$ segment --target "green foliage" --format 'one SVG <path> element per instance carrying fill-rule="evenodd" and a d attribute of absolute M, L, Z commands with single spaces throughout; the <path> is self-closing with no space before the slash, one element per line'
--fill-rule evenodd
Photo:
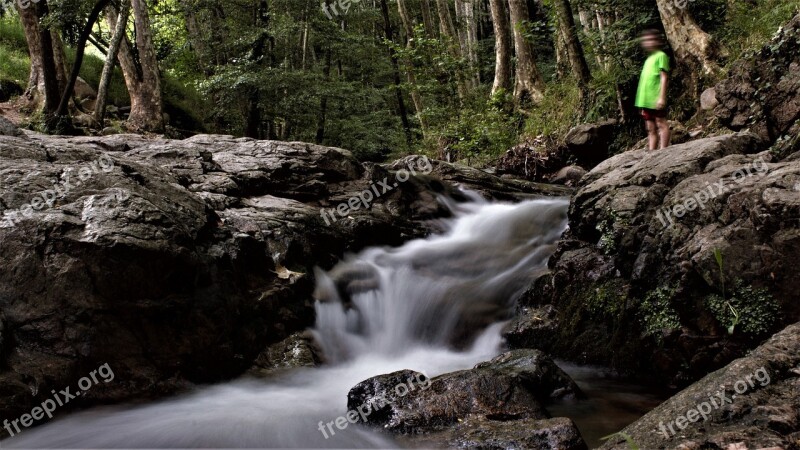
<path fill-rule="evenodd" d="M 20 84 L 24 87 L 27 82 L 30 64 L 30 59 L 26 50 L 27 44 L 22 26 L 18 18 L 13 15 L 8 15 L 0 19 L 0 78 L 13 80 Z"/>
<path fill-rule="evenodd" d="M 604 441 L 618 437 L 623 438 L 628 446 L 629 450 L 638 450 L 641 448 L 636 443 L 631 436 L 625 433 L 621 432 L 616 433 L 599 438 Z"/>
<path fill-rule="evenodd" d="M 717 320 L 728 329 L 729 334 L 734 334 L 737 330 L 750 337 L 761 337 L 767 334 L 778 321 L 780 308 L 776 300 L 771 296 L 767 290 L 745 285 L 740 279 L 735 282 L 731 298 L 726 298 L 722 295 L 712 294 L 706 298 L 706 305 Z"/>
<path fill-rule="evenodd" d="M 675 292 L 675 288 L 662 286 L 648 293 L 645 298 L 641 303 L 639 308 L 640 320 L 645 330 L 646 334 L 658 337 L 663 330 L 667 330 L 676 329 L 681 327 L 680 317 L 672 305 L 672 301 Z"/>
<path fill-rule="evenodd" d="M 756 2 L 745 0 L 733 0 L 728 2 L 730 6 L 724 19 L 718 21 L 722 24 L 713 35 L 717 37 L 730 54 L 728 59 L 729 64 L 733 64 L 744 54 L 758 49 L 773 36 L 777 29 L 793 17 L 800 9 L 800 0 L 760 0 Z"/>
<path fill-rule="evenodd" d="M 606 282 L 588 291 L 584 298 L 586 299 L 585 308 L 594 319 L 602 320 L 617 317 L 622 311 L 625 304 L 626 297 L 620 293 L 622 292 L 617 284 L 613 282 Z"/>
<path fill-rule="evenodd" d="M 530 108 L 530 113 L 526 121 L 523 135 L 528 137 L 545 136 L 564 136 L 569 129 L 580 121 L 580 95 L 576 84 L 571 80 L 548 84 L 545 90 L 543 100 L 538 104 Z"/>

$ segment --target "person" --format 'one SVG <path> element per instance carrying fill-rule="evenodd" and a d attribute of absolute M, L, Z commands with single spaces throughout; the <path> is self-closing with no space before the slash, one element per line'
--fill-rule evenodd
<path fill-rule="evenodd" d="M 635 106 L 641 109 L 641 114 L 645 121 L 648 134 L 648 146 L 650 150 L 664 149 L 670 145 L 670 129 L 667 120 L 667 90 L 669 82 L 670 61 L 669 57 L 663 50 L 664 44 L 661 32 L 654 29 L 644 31 L 641 35 L 641 46 L 649 55 L 644 64 L 641 74 L 637 91 Z"/>

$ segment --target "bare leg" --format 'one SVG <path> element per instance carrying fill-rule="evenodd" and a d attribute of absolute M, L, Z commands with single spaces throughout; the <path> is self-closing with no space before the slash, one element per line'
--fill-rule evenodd
<path fill-rule="evenodd" d="M 652 120 L 645 120 L 648 137 L 648 150 L 658 150 L 659 138 L 656 122 Z"/>
<path fill-rule="evenodd" d="M 670 145 L 671 132 L 669 124 L 666 118 L 656 118 L 656 124 L 658 131 L 658 135 L 660 143 L 660 148 L 663 149 L 669 147 Z"/>

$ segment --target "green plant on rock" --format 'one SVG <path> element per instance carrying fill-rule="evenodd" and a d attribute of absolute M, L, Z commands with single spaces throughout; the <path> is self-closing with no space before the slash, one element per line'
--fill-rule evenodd
<path fill-rule="evenodd" d="M 777 321 L 780 310 L 778 303 L 766 289 L 753 287 L 745 284 L 741 279 L 736 279 L 730 298 L 726 298 L 722 295 L 716 294 L 711 295 L 706 298 L 706 304 L 713 315 L 727 329 L 729 334 L 734 334 L 738 329 L 741 333 L 754 337 L 762 336 L 768 333 Z"/>
<path fill-rule="evenodd" d="M 628 224 L 628 220 L 624 218 L 620 218 L 615 210 L 609 207 L 607 210 L 607 214 L 606 218 L 598 223 L 595 228 L 601 235 L 598 244 L 599 248 L 607 255 L 615 253 L 617 249 L 617 242 L 615 234 L 615 224 L 620 224 L 618 225 L 625 228 Z"/>
<path fill-rule="evenodd" d="M 674 297 L 675 289 L 667 286 L 662 286 L 648 293 L 640 305 L 639 311 L 641 321 L 647 335 L 659 337 L 662 330 L 669 329 L 676 329 L 681 327 L 680 317 L 672 305 L 672 298 Z"/>

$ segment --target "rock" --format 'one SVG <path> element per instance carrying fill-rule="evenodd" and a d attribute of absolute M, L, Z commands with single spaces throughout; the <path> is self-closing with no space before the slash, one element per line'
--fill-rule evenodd
<path fill-rule="evenodd" d="M 0 116 L 0 136 L 23 136 L 24 134 L 19 128 L 10 121 L 4 117 Z"/>
<path fill-rule="evenodd" d="M 323 356 L 320 349 L 315 344 L 312 337 L 306 333 L 295 333 L 282 341 L 270 346 L 258 355 L 254 361 L 252 366 L 248 372 L 251 375 L 263 377 L 271 375 L 289 369 L 304 367 L 314 367 L 320 364 Z"/>
<path fill-rule="evenodd" d="M 22 95 L 24 92 L 23 88 L 16 82 L 12 80 L 4 79 L 0 81 L 0 102 L 6 102 L 14 97 Z"/>
<path fill-rule="evenodd" d="M 87 128 L 94 127 L 97 123 L 92 116 L 84 113 L 77 113 L 72 119 L 74 124 L 83 127 Z"/>
<path fill-rule="evenodd" d="M 545 305 L 539 308 L 522 307 L 514 319 L 505 328 L 503 335 L 510 348 L 537 348 L 541 347 L 548 348 L 553 344 L 552 340 L 557 335 L 558 327 L 557 310 L 551 305 Z"/>
<path fill-rule="evenodd" d="M 614 137 L 614 131 L 617 124 L 616 120 L 610 119 L 601 122 L 582 124 L 571 129 L 564 138 L 567 148 L 576 159 L 579 165 L 586 167 L 593 167 L 600 162 L 606 159 L 609 155 L 609 147 L 613 141 Z"/>
<path fill-rule="evenodd" d="M 80 100 L 91 99 L 97 99 L 97 92 L 84 80 L 80 77 L 78 77 L 75 82 L 74 93 L 75 97 Z"/>
<path fill-rule="evenodd" d="M 495 177 L 449 165 L 440 169 L 447 180 L 419 174 L 362 207 L 327 223 L 319 209 L 331 210 L 393 174 L 387 167 L 360 163 L 346 150 L 313 145 L 203 135 L 180 141 L 121 134 L 70 138 L 33 134 L 25 137 L 0 136 L 0 280 L 0 307 L 5 331 L 0 370 L 0 409 L 14 418 L 40 404 L 52 389 L 63 389 L 106 362 L 124 383 L 109 383 L 70 403 L 70 407 L 162 396 L 182 390 L 192 383 L 211 383 L 239 376 L 247 371 L 310 362 L 314 353 L 295 339 L 269 348 L 313 323 L 313 266 L 329 268 L 345 254 L 373 245 L 394 245 L 430 232 L 434 220 L 450 213 L 436 198 L 441 193 L 459 194 L 456 184 L 474 187 L 497 197 L 520 198 L 537 193 L 533 183 L 503 181 Z M 539 194 L 561 191 L 544 187 Z"/>
<path fill-rule="evenodd" d="M 508 449 L 533 450 L 548 449 L 571 450 L 583 450 L 588 448 L 575 424 L 569 418 L 540 419 L 523 419 L 514 421 L 494 420 L 483 418 L 468 419 L 446 434 L 449 448 L 478 449 Z"/>
<path fill-rule="evenodd" d="M 537 350 L 517 350 L 500 355 L 489 362 L 478 364 L 475 368 L 441 375 L 429 380 L 416 372 L 403 371 L 371 378 L 355 386 L 348 395 L 348 409 L 355 410 L 366 405 L 374 405 L 379 398 L 375 414 L 366 416 L 366 424 L 381 426 L 388 431 L 398 433 L 432 432 L 445 430 L 467 419 L 481 418 L 493 421 L 514 421 L 524 419 L 543 419 L 549 416 L 542 405 L 553 398 L 576 397 L 581 395 L 580 390 L 574 382 L 543 353 Z M 399 388 L 408 384 L 409 388 Z"/>
<path fill-rule="evenodd" d="M 81 107 L 85 110 L 94 111 L 96 103 L 96 99 L 90 98 L 85 98 L 85 99 L 81 101 Z"/>
<path fill-rule="evenodd" d="M 716 97 L 720 103 L 714 111 L 722 124 L 735 131 L 747 128 L 769 142 L 773 142 L 783 135 L 794 136 L 800 134 L 800 64 L 800 42 L 795 38 L 800 32 L 800 13 L 782 27 L 772 40 L 756 53 L 739 61 L 732 68 L 728 77 L 716 86 Z"/>
<path fill-rule="evenodd" d="M 579 166 L 573 165 L 562 168 L 549 181 L 555 184 L 560 184 L 570 186 L 576 186 L 580 180 L 588 171 Z"/>
<path fill-rule="evenodd" d="M 101 135 L 106 136 L 114 135 L 116 134 L 120 134 L 121 132 L 120 130 L 114 127 L 106 127 L 102 129 L 101 134 Z"/>
<path fill-rule="evenodd" d="M 648 374 L 662 382 L 683 385 L 725 364 L 781 326 L 800 319 L 800 307 L 795 300 L 800 284 L 788 257 L 800 249 L 800 226 L 794 218 L 800 216 L 800 200 L 794 187 L 800 180 L 800 161 L 772 161 L 770 152 L 757 153 L 764 148 L 763 141 L 749 132 L 702 139 L 670 147 L 667 151 L 631 150 L 603 162 L 585 176 L 569 207 L 570 227 L 549 262 L 551 273 L 539 278 L 521 300 L 524 306 L 535 308 L 551 303 L 557 311 L 555 336 L 536 347 L 575 361 L 613 366 L 624 373 Z M 729 317 L 721 306 L 722 281 L 714 250 L 721 252 L 727 297 L 735 296 L 738 307 L 748 311 L 733 336 L 728 336 Z M 643 359 L 632 356 L 651 353 L 654 357 Z"/>
<path fill-rule="evenodd" d="M 800 433 L 800 333 L 800 323 L 788 327 L 749 354 L 708 375 L 671 398 L 620 432 L 628 435 L 639 448 L 731 448 L 738 443 L 744 444 L 738 448 L 795 448 Z M 623 438 L 615 437 L 600 448 L 621 450 L 630 448 Z M 684 426 L 682 430 L 677 423 L 678 419 Z"/>
<path fill-rule="evenodd" d="M 700 106 L 702 110 L 707 111 L 712 110 L 719 105 L 719 101 L 717 100 L 715 87 L 706 89 L 701 95 L 700 100 Z"/>

